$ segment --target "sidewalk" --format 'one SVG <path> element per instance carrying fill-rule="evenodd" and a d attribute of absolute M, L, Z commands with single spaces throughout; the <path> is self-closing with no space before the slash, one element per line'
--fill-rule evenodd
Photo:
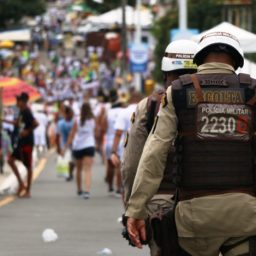
<path fill-rule="evenodd" d="M 104 180 L 105 174 L 105 167 L 101 162 L 99 155 L 96 155 L 92 173 L 91 199 L 86 200 L 78 196 L 76 192 L 76 181 L 66 182 L 64 178 L 59 178 L 55 170 L 56 162 L 56 154 L 47 154 L 47 162 L 42 172 L 32 187 L 32 197 L 28 200 L 17 200 L 6 207 L 0 207 L 0 246 L 0 256 L 43 256 L 47 255 L 60 256 L 97 256 L 106 248 L 112 251 L 111 256 L 142 256 L 149 255 L 149 251 L 147 247 L 142 250 L 136 249 L 128 245 L 127 241 L 121 237 L 122 226 L 117 220 L 124 211 L 121 199 L 119 199 L 109 196 L 107 185 Z M 52 229 L 57 233 L 58 238 L 55 242 L 45 243 L 42 238 L 43 231 L 48 228 Z M 36 166 L 40 165 L 41 159 Z"/>
<path fill-rule="evenodd" d="M 17 190 L 18 186 L 18 183 L 16 178 L 10 167 L 6 161 L 3 167 L 3 174 L 0 173 L 0 195 L 4 195 L 15 194 Z M 27 173 L 25 167 L 20 161 L 16 161 L 16 162 L 18 169 L 23 181 L 25 180 Z M 34 152 L 33 153 L 33 166 L 35 167 L 39 160 Z"/>

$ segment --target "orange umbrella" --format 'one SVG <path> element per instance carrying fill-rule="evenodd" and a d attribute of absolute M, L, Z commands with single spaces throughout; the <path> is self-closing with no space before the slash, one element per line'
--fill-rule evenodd
<path fill-rule="evenodd" d="M 34 101 L 40 98 L 41 96 L 37 89 L 23 81 L 16 78 L 5 77 L 1 77 L 0 80 L 0 88 L 4 88 L 2 90 L 2 97 L 3 105 L 6 106 L 15 105 L 16 103 L 16 96 L 21 94 L 22 92 L 26 92 L 29 96 L 29 101 Z"/>

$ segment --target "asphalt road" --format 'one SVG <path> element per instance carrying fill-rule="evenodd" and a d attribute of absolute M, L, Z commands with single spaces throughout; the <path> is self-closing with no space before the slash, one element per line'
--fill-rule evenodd
<path fill-rule="evenodd" d="M 121 226 L 117 221 L 123 211 L 121 199 L 111 197 L 106 193 L 107 187 L 104 181 L 104 168 L 99 162 L 97 157 L 93 172 L 92 198 L 88 200 L 84 200 L 76 195 L 76 188 L 74 182 L 65 182 L 63 179 L 56 176 L 55 167 L 55 155 L 50 155 L 45 167 L 40 175 L 34 183 L 32 189 L 32 198 L 28 199 L 17 199 L 10 203 L 0 208 L 0 256 L 91 256 L 95 255 L 104 248 L 109 248 L 114 256 L 149 255 L 148 249 L 139 250 L 128 246 L 126 241 L 121 236 Z M 42 233 L 47 227 L 55 230 L 59 237 L 57 241 L 49 243 L 45 243 L 42 238 Z"/>

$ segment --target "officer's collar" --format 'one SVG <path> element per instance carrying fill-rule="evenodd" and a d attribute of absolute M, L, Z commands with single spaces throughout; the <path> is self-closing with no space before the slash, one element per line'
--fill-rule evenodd
<path fill-rule="evenodd" d="M 198 66 L 198 71 L 196 72 L 200 74 L 221 73 L 230 74 L 235 73 L 235 71 L 233 67 L 231 65 L 223 63 L 213 62 L 212 63 L 208 63 Z"/>

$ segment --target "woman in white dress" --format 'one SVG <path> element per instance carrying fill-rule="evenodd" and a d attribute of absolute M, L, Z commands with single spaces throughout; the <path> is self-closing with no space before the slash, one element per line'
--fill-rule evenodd
<path fill-rule="evenodd" d="M 92 168 L 95 152 L 95 122 L 93 114 L 89 103 L 83 103 L 81 110 L 80 116 L 75 121 L 68 140 L 67 144 L 65 148 L 67 148 L 72 144 L 72 153 L 75 160 L 77 174 L 76 178 L 77 186 L 77 194 L 83 196 L 84 200 L 90 198 L 90 193 L 92 174 Z M 84 174 L 84 181 L 82 186 L 82 174 Z"/>

